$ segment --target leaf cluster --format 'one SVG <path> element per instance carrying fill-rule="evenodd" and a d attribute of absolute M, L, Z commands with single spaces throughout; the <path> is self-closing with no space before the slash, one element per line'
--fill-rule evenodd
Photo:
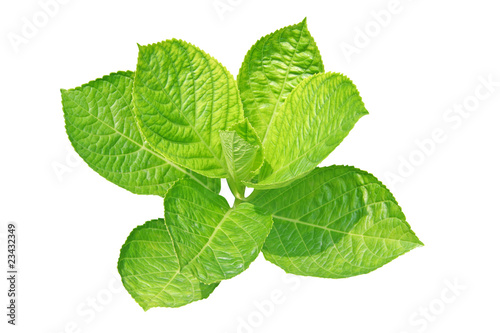
<path fill-rule="evenodd" d="M 136 194 L 158 195 L 164 198 L 165 217 L 147 222 L 133 230 L 121 249 L 118 267 L 125 288 L 145 310 L 154 307 L 177 307 L 208 297 L 221 281 L 239 275 L 262 252 L 266 259 L 290 273 L 327 278 L 343 278 L 368 273 L 422 244 L 411 230 L 401 209 L 389 190 L 371 174 L 349 166 L 317 167 L 345 138 L 359 119 L 368 113 L 355 85 L 341 73 L 325 73 L 320 53 L 304 21 L 262 37 L 247 53 L 236 80 L 221 63 L 192 44 L 175 39 L 140 47 L 136 71 L 114 73 L 70 90 L 62 90 L 62 101 L 68 136 L 75 149 L 88 165 L 106 179 Z M 232 208 L 220 194 L 220 178 L 226 178 L 235 200 Z M 256 189 L 249 197 L 245 197 L 246 186 Z"/>

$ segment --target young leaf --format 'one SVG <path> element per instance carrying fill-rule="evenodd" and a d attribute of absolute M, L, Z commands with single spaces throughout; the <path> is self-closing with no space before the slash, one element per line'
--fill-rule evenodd
<path fill-rule="evenodd" d="M 118 72 L 70 90 L 61 90 L 63 107 L 67 133 L 75 149 L 88 165 L 106 179 L 136 194 L 155 194 L 163 197 L 166 192 L 176 180 L 187 177 L 192 178 L 212 188 L 217 194 L 220 190 L 220 181 L 213 179 L 209 179 L 186 170 L 169 161 L 150 147 L 141 136 L 132 112 L 132 102 L 133 72 Z"/>
<path fill-rule="evenodd" d="M 410 228 L 401 209 L 388 189 L 372 175 L 353 167 L 343 166 L 332 166 L 324 168 L 318 168 L 303 178 L 286 187 L 270 190 L 257 190 L 250 196 L 249 201 L 273 216 L 274 223 L 273 228 L 263 247 L 264 257 L 290 273 L 301 275 L 331 278 L 343 278 L 367 273 L 376 269 L 422 244 Z"/>
<path fill-rule="evenodd" d="M 315 42 L 307 29 L 306 18 L 301 23 L 283 28 L 262 38 L 250 49 L 245 58 L 238 76 L 238 85 L 246 115 L 264 144 L 267 140 L 268 129 L 271 121 L 293 89 L 304 79 L 314 74 L 324 72 L 324 68 L 320 54 Z"/>
<path fill-rule="evenodd" d="M 215 194 L 191 180 L 180 180 L 168 192 L 165 198 L 165 217 L 175 245 L 181 268 L 191 272 L 204 283 L 212 283 L 233 277 L 245 270 L 258 255 L 272 225 L 272 218 L 268 215 L 262 215 L 252 204 L 242 203 L 231 209 L 223 197 Z"/>
<path fill-rule="evenodd" d="M 189 169 L 210 177 L 224 178 L 228 176 L 222 151 L 219 133 L 243 119 L 243 110 L 234 78 L 220 63 L 195 46 L 180 40 L 168 40 L 157 44 L 139 47 L 139 56 L 134 87 L 134 99 L 137 117 L 142 132 L 150 144 L 172 161 Z"/>
<path fill-rule="evenodd" d="M 133 230 L 122 247 L 118 264 L 118 268 L 123 284 L 127 290 L 143 309 L 147 310 L 154 307 L 179 307 L 195 301 L 207 298 L 218 284 L 205 285 L 188 272 L 181 272 L 170 234 L 163 219 L 149 221 Z"/>
<path fill-rule="evenodd" d="M 345 76 L 335 73 L 317 74 L 305 80 L 292 92 L 281 109 L 275 115 L 269 129 L 267 140 L 264 144 L 265 159 L 267 163 L 262 173 L 267 176 L 260 175 L 257 183 L 247 185 L 258 188 L 274 188 L 283 186 L 295 179 L 304 175 L 312 170 L 339 145 L 360 118 L 368 113 L 354 84 Z"/>
<path fill-rule="evenodd" d="M 230 179 L 237 184 L 250 179 L 255 171 L 263 164 L 263 152 L 262 145 L 255 131 L 246 118 L 245 120 L 231 127 L 229 131 L 224 131 L 220 132 L 222 147 L 224 154 Z"/>

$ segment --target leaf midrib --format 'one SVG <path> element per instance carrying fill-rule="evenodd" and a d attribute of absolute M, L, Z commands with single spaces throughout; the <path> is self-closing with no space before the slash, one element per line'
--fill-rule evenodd
<path fill-rule="evenodd" d="M 357 234 L 343 231 L 324 226 L 314 224 L 299 220 L 276 215 L 273 214 L 272 217 L 275 218 L 294 223 L 299 224 L 305 225 L 311 227 L 322 229 L 333 232 L 357 237 L 377 239 L 387 241 L 396 241 L 408 243 L 413 244 L 419 244 L 411 241 L 400 240 L 402 239 L 385 238 L 374 236 L 361 234 Z M 381 220 L 376 223 L 386 220 L 391 219 L 399 219 L 395 217 L 390 217 Z M 331 223 L 336 221 L 332 221 Z"/>
<path fill-rule="evenodd" d="M 267 138 L 268 133 L 274 118 L 277 110 L 287 82 L 292 64 L 295 57 L 297 53 L 297 48 L 295 48 L 293 54 L 287 67 L 287 71 L 285 76 L 285 80 L 283 82 L 281 90 L 276 103 L 270 120 L 267 126 L 266 131 L 262 140 L 262 146 L 264 146 Z M 297 46 L 300 44 L 305 26 L 306 25 L 302 25 L 302 28 L 298 39 Z"/>
<path fill-rule="evenodd" d="M 220 222 L 218 224 L 214 229 L 210 237 L 204 245 L 199 251 L 196 256 L 191 259 L 184 267 L 188 266 L 201 256 L 201 255 L 213 240 L 220 229 L 221 230 L 222 226 L 224 223 L 228 218 L 230 213 L 231 213 L 232 209 L 229 209 L 224 215 Z M 225 271 L 221 269 L 221 273 L 225 275 Z"/>

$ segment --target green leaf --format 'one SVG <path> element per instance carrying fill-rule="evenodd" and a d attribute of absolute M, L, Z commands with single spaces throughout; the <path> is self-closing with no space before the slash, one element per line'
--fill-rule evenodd
<path fill-rule="evenodd" d="M 256 190 L 248 200 L 273 216 L 274 223 L 273 228 L 263 247 L 264 257 L 289 273 L 301 275 L 331 278 L 343 278 L 368 273 L 422 244 L 410 228 L 401 209 L 388 189 L 371 174 L 349 166 L 333 166 L 324 168 L 318 168 L 303 178 L 286 187 L 272 190 Z"/>
<path fill-rule="evenodd" d="M 229 131 L 224 131 L 220 132 L 222 147 L 224 154 L 230 179 L 236 184 L 240 184 L 243 181 L 248 181 L 254 176 L 254 172 L 263 164 L 263 152 L 262 145 L 255 131 L 246 118 L 245 120 L 231 127 Z"/>
<path fill-rule="evenodd" d="M 228 176 L 220 142 L 219 131 L 226 130 L 243 119 L 243 110 L 234 78 L 219 62 L 195 46 L 180 40 L 168 40 L 163 42 L 146 46 L 139 46 L 139 56 L 134 87 L 134 100 L 137 118 L 143 134 L 149 143 L 170 160 L 189 169 L 210 177 L 224 178 Z"/>
<path fill-rule="evenodd" d="M 149 221 L 133 230 L 122 247 L 118 264 L 118 268 L 123 284 L 127 290 L 143 309 L 147 310 L 154 307 L 179 307 L 195 301 L 207 298 L 218 284 L 205 285 L 188 272 L 181 272 L 170 234 L 163 219 Z"/>
<path fill-rule="evenodd" d="M 271 123 L 267 140 L 264 144 L 265 159 L 267 163 L 259 178 L 257 183 L 246 185 L 258 188 L 274 188 L 283 186 L 311 171 L 333 151 L 343 140 L 361 117 L 368 113 L 355 85 L 345 76 L 335 73 L 327 73 L 313 76 L 303 81 L 290 95 Z"/>
<path fill-rule="evenodd" d="M 271 121 L 293 89 L 304 79 L 314 74 L 324 72 L 324 68 L 320 54 L 315 42 L 307 28 L 306 19 L 301 23 L 283 28 L 262 38 L 250 49 L 245 58 L 238 76 L 238 83 L 245 112 L 245 115 L 256 130 L 263 143 L 267 142 L 267 136 Z"/>
<path fill-rule="evenodd" d="M 173 239 L 181 267 L 191 272 L 204 283 L 212 283 L 233 277 L 244 271 L 258 255 L 272 225 L 272 218 L 268 215 L 261 214 L 252 204 L 242 203 L 231 209 L 223 197 L 215 194 L 191 180 L 181 180 L 170 189 L 165 198 L 165 217 Z"/>
<path fill-rule="evenodd" d="M 180 167 L 169 161 L 150 147 L 141 136 L 132 112 L 132 102 L 133 72 L 118 72 L 70 90 L 61 90 L 63 108 L 68 136 L 78 154 L 83 158 L 88 165 L 106 179 L 136 194 L 155 194 L 163 197 L 165 193 L 177 179 L 188 177 L 192 178 L 210 187 L 218 193 L 220 189 L 220 182 L 216 180 L 210 180 Z"/>

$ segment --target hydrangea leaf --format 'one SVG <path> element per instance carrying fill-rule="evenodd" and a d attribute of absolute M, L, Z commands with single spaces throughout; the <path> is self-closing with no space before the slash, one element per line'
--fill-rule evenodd
<path fill-rule="evenodd" d="M 106 179 L 136 194 L 153 194 L 163 196 L 176 180 L 187 177 L 192 178 L 219 193 L 220 189 L 220 181 L 215 179 L 208 179 L 178 166 L 168 160 L 149 146 L 141 135 L 132 111 L 133 72 L 118 72 L 93 81 L 74 89 L 61 91 L 67 133 L 72 144 L 77 152 L 89 166 Z"/>
<path fill-rule="evenodd" d="M 231 127 L 230 130 L 220 132 L 222 147 L 224 154 L 230 179 L 235 184 L 239 184 L 243 181 L 248 181 L 255 175 L 255 171 L 259 169 L 263 162 L 263 151 L 261 142 L 255 131 L 246 118 L 245 120 Z"/>
<path fill-rule="evenodd" d="M 423 245 L 411 229 L 401 209 L 393 196 L 387 188 L 371 174 L 349 166 L 333 166 L 324 168 L 318 168 L 304 177 L 283 188 L 266 190 L 256 190 L 248 200 L 273 216 L 274 224 L 272 230 L 263 248 L 265 258 L 292 274 L 330 278 L 344 278 L 370 272 L 415 248 Z"/>
<path fill-rule="evenodd" d="M 207 298 L 218 284 L 207 285 L 202 283 L 189 272 L 181 271 L 172 240 L 163 218 L 149 221 L 133 230 L 122 247 L 118 264 L 118 268 L 124 286 L 131 295 L 144 310 L 156 307 L 179 307 L 195 301 Z"/>
<path fill-rule="evenodd" d="M 250 49 L 245 58 L 238 76 L 238 84 L 246 116 L 264 143 L 266 142 L 271 121 L 293 89 L 304 79 L 314 74 L 324 72 L 324 68 L 320 54 L 315 42 L 307 28 L 306 18 L 301 23 L 282 28 L 262 38 Z"/>
<path fill-rule="evenodd" d="M 266 163 L 256 183 L 249 183 L 246 185 L 257 188 L 275 188 L 283 186 L 311 171 L 333 151 L 343 140 L 361 117 L 368 113 L 356 87 L 347 77 L 336 73 L 326 73 L 313 76 L 303 81 L 292 92 L 281 109 L 276 113 L 270 126 L 267 141 L 263 142 Z"/>
<path fill-rule="evenodd" d="M 228 70 L 213 58 L 198 48 L 186 42 L 174 39 L 147 46 L 139 46 L 139 55 L 134 87 L 135 112 L 143 134 L 149 143 L 170 160 L 189 169 L 209 177 L 220 178 L 228 177 L 220 140 L 219 132 L 227 129 L 243 119 L 243 110 L 235 80 Z"/>
<path fill-rule="evenodd" d="M 266 238 L 272 227 L 272 216 L 262 214 L 257 208 L 248 203 L 242 203 L 231 209 L 225 198 L 210 191 L 194 181 L 185 179 L 177 182 L 168 192 L 164 200 L 165 208 L 165 217 L 173 239 L 181 268 L 192 273 L 203 282 L 208 284 L 233 277 L 244 271 L 258 255 Z"/>

